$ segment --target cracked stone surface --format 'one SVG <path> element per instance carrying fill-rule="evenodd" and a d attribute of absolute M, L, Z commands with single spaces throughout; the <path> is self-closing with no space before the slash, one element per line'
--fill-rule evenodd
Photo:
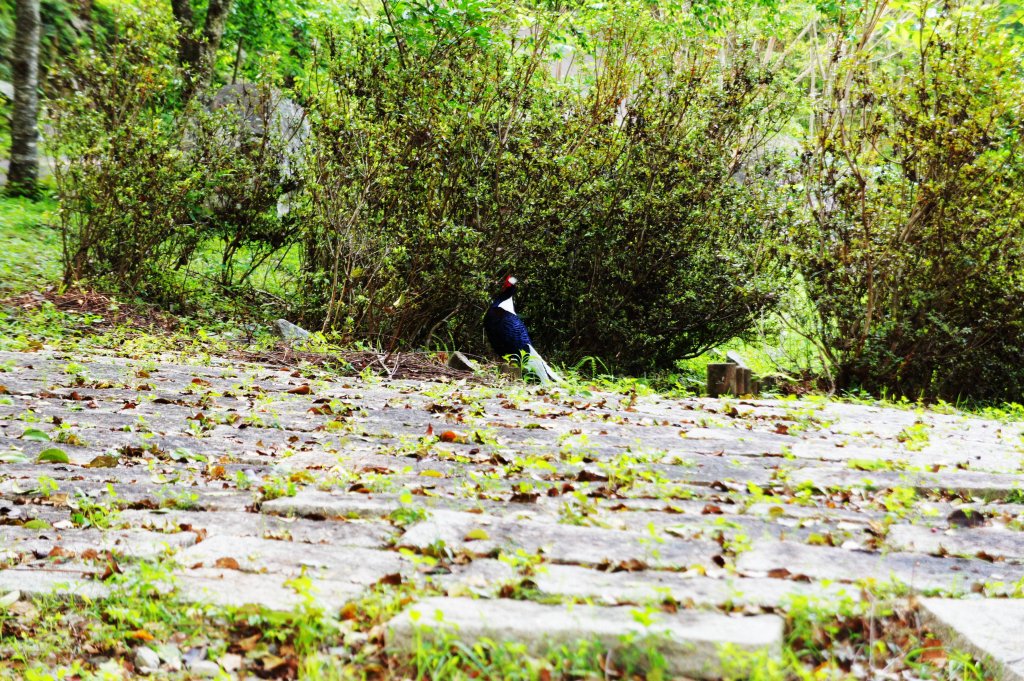
<path fill-rule="evenodd" d="M 114 586 L 103 578 L 111 562 L 127 570 L 140 561 L 162 564 L 182 600 L 290 611 L 309 597 L 336 611 L 381 583 L 414 582 L 427 596 L 391 623 L 392 645 L 408 645 L 412 608 L 432 608 L 473 636 L 501 636 L 530 641 L 582 635 L 609 641 L 637 625 L 631 609 L 672 600 L 679 615 L 661 622 L 674 672 L 696 677 L 716 674 L 716 649 L 729 642 L 777 652 L 783 615 L 793 599 L 858 600 L 866 584 L 890 584 L 923 596 L 923 612 L 939 634 L 999 663 L 1005 678 L 1023 679 L 1018 645 L 999 636 L 1021 631 L 1019 599 L 1024 593 L 1024 424 L 946 413 L 819 400 L 670 399 L 655 395 L 599 393 L 453 382 L 374 381 L 212 359 L 205 363 L 169 355 L 162 361 L 39 353 L 0 353 L 0 590 L 100 598 Z M 535 595 L 545 605 L 508 598 L 509 589 Z M 67 456 L 49 463 L 36 460 L 52 448 Z M 310 578 L 311 593 L 296 587 L 299 576 Z"/>

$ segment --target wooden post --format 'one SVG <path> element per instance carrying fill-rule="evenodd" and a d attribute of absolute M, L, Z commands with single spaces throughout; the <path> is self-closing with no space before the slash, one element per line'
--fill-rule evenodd
<path fill-rule="evenodd" d="M 746 395 L 752 393 L 752 370 L 746 367 L 737 367 L 736 374 L 736 395 Z"/>
<path fill-rule="evenodd" d="M 730 363 L 717 363 L 707 365 L 707 391 L 709 396 L 714 397 L 724 394 L 735 394 L 736 390 L 737 365 Z"/>

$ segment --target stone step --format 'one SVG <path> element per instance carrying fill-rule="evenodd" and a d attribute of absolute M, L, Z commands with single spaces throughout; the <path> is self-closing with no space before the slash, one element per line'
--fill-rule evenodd
<path fill-rule="evenodd" d="M 685 610 L 670 614 L 659 611 L 651 613 L 635 608 L 617 607 L 543 605 L 525 601 L 458 598 L 430 598 L 410 606 L 387 624 L 388 648 L 413 655 L 419 645 L 445 642 L 450 635 L 470 646 L 485 639 L 499 644 L 522 643 L 532 655 L 542 655 L 563 646 L 571 648 L 582 641 L 599 642 L 605 649 L 616 652 L 612 659 L 649 660 L 648 651 L 656 651 L 664 660 L 669 678 L 713 679 L 722 677 L 723 664 L 749 655 L 776 658 L 781 654 L 783 620 L 774 614 L 748 617 L 731 616 L 710 612 Z"/>
<path fill-rule="evenodd" d="M 922 599 L 919 604 L 921 614 L 927 625 L 949 645 L 967 652 L 985 665 L 985 671 L 999 681 L 1024 681 L 1024 600 L 1012 599 L 1003 600 L 991 599 L 958 600 L 950 599 Z"/>

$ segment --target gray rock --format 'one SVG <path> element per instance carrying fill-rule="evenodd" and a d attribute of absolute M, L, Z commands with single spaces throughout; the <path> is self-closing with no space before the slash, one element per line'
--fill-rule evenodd
<path fill-rule="evenodd" d="M 188 667 L 189 672 L 202 678 L 217 678 L 221 673 L 221 667 L 215 662 L 203 659 L 195 662 Z"/>
<path fill-rule="evenodd" d="M 447 367 L 461 371 L 476 372 L 479 366 L 475 362 L 464 355 L 463 353 L 457 351 L 452 353 L 449 357 L 447 364 Z"/>
<path fill-rule="evenodd" d="M 973 657 L 986 663 L 986 671 L 995 672 L 994 677 L 1005 681 L 1024 681 L 1024 601 L 1015 599 L 1003 600 L 989 599 L 955 600 L 949 599 L 923 599 L 920 603 L 920 611 L 926 623 L 951 646 L 969 652 Z"/>
<path fill-rule="evenodd" d="M 273 321 L 273 327 L 278 336 L 287 341 L 303 340 L 307 339 L 311 336 L 310 332 L 284 319 L 277 319 Z"/>
<path fill-rule="evenodd" d="M 148 674 L 159 669 L 161 662 L 160 658 L 156 652 L 150 648 L 144 646 L 137 648 L 135 656 L 134 663 L 138 671 L 143 674 Z"/>
<path fill-rule="evenodd" d="M 780 656 L 784 621 L 777 616 L 733 617 L 716 613 L 684 610 L 672 615 L 659 612 L 650 613 L 650 623 L 639 622 L 633 607 L 611 608 L 591 606 L 557 606 L 507 600 L 477 600 L 465 598 L 433 598 L 411 605 L 387 624 L 387 642 L 390 649 L 411 653 L 425 641 L 443 641 L 445 636 L 456 635 L 463 643 L 472 644 L 485 638 L 498 643 L 523 643 L 532 654 L 539 655 L 561 646 L 572 646 L 583 641 L 597 641 L 609 649 L 621 653 L 627 648 L 639 653 L 637 660 L 648 660 L 643 653 L 654 648 L 664 657 L 670 676 L 704 679 L 720 678 L 722 671 L 721 655 L 724 648 L 753 654 L 764 653 L 773 658 Z"/>

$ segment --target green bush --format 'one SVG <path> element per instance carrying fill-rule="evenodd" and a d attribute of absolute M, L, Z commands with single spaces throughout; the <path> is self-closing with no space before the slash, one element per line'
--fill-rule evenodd
<path fill-rule="evenodd" d="M 180 148 L 186 131 L 183 117 L 174 115 L 180 98 L 182 80 L 173 68 L 176 36 L 174 23 L 157 15 L 126 15 L 116 39 L 91 50 L 81 50 L 57 75 L 62 96 L 51 102 L 51 118 L 54 131 L 53 156 L 59 160 L 55 174 L 62 207 L 61 215 L 65 250 L 65 279 L 69 281 L 102 274 L 126 288 L 136 288 L 151 270 L 168 267 L 179 260 L 183 245 L 192 242 L 192 208 L 202 203 L 205 170 Z"/>
<path fill-rule="evenodd" d="M 1024 376 L 1024 288 L 1022 214 L 1024 168 L 1020 147 L 1022 131 L 1020 49 L 998 24 L 998 4 L 960 0 L 922 3 L 881 36 L 871 35 L 877 23 L 864 7 L 864 16 L 830 47 L 835 56 L 815 112 L 815 122 L 802 167 L 810 217 L 793 235 L 794 255 L 820 318 L 818 334 L 833 366 L 837 386 L 912 396 L 1020 399 Z"/>
<path fill-rule="evenodd" d="M 587 25 L 564 26 L 565 18 L 531 12 L 529 32 L 518 30 L 523 8 L 468 1 L 450 10 L 395 4 L 387 21 L 356 20 L 327 40 L 311 107 L 316 156 L 310 166 L 305 262 L 307 313 L 331 328 L 387 345 L 425 343 L 437 335 L 480 349 L 480 319 L 497 278 L 510 271 L 525 281 L 520 302 L 537 342 L 570 358 L 591 354 L 622 370 L 661 368 L 746 331 L 752 318 L 772 305 L 779 280 L 769 244 L 788 219 L 773 190 L 769 159 L 755 160 L 764 140 L 785 121 L 787 94 L 750 45 L 737 38 L 728 50 L 670 30 L 643 9 L 624 3 L 589 16 Z M 568 75 L 562 53 L 570 42 L 577 51 Z"/>
<path fill-rule="evenodd" d="M 49 103 L 53 130 L 51 154 L 59 160 L 55 174 L 62 207 L 65 280 L 102 279 L 122 289 L 171 302 L 213 282 L 226 289 L 244 280 L 274 252 L 294 242 L 295 225 L 279 216 L 276 203 L 284 188 L 283 168 L 290 151 L 275 117 L 282 95 L 268 85 L 250 86 L 210 104 L 196 98 L 183 105 L 184 76 L 176 58 L 178 28 L 164 11 L 119 14 L 115 37 L 78 52 L 53 76 L 60 94 Z M 216 270 L 197 274 L 189 265 L 199 258 L 217 261 Z M 185 279 L 202 275 L 205 281 L 189 284 Z M 236 264 L 244 253 L 244 265 Z"/>

